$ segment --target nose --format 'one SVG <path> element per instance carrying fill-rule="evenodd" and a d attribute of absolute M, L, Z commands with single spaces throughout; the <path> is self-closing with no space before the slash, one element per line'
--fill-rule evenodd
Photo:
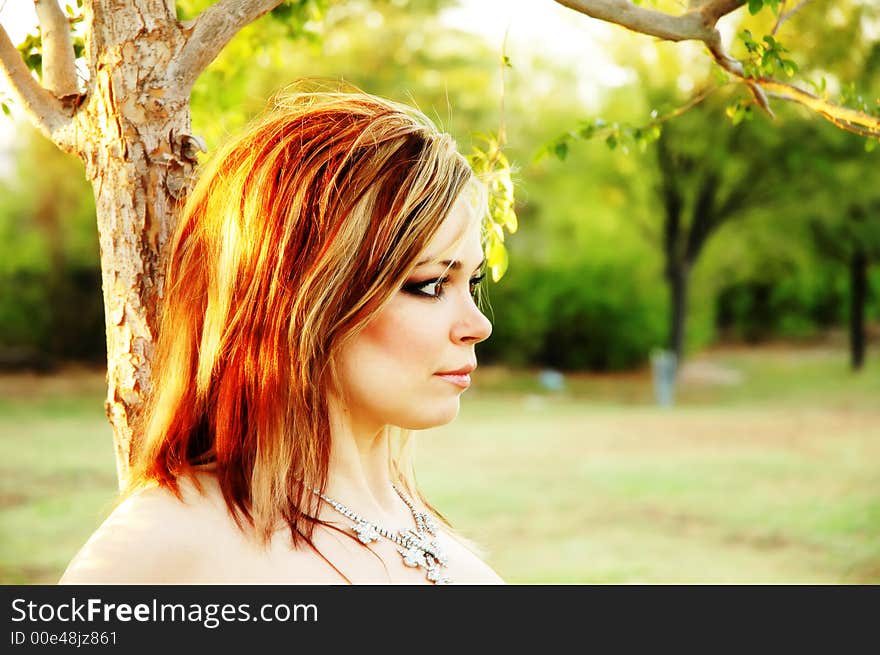
<path fill-rule="evenodd" d="M 475 344 L 488 339 L 492 331 L 492 324 L 485 315 L 481 312 L 473 298 L 468 294 L 461 310 L 461 314 L 454 323 L 451 330 L 451 337 L 454 342 L 466 344 Z"/>

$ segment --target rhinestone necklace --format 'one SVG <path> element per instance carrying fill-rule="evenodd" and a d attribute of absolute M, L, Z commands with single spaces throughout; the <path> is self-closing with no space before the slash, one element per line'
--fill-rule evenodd
<path fill-rule="evenodd" d="M 426 513 L 418 511 L 410 499 L 406 497 L 396 485 L 392 485 L 395 491 L 411 511 L 416 525 L 416 530 L 401 530 L 394 532 L 362 517 L 346 506 L 326 496 L 315 488 L 314 493 L 345 517 L 356 522 L 351 527 L 360 542 L 367 545 L 383 537 L 395 543 L 405 565 L 409 567 L 418 567 L 425 570 L 427 579 L 436 584 L 448 584 L 452 581 L 440 570 L 448 565 L 448 561 L 436 538 L 437 527 L 432 517 Z"/>

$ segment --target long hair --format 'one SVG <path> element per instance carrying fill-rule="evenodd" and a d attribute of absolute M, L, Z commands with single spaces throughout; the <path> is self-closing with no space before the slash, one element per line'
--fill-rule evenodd
<path fill-rule="evenodd" d="M 318 501 L 312 490 L 326 488 L 330 443 L 327 391 L 336 383 L 334 359 L 341 346 L 368 323 L 403 285 L 423 250 L 474 175 L 449 136 L 438 132 L 427 118 L 410 107 L 361 93 L 301 93 L 279 97 L 270 110 L 222 148 L 202 170 L 170 240 L 152 384 L 140 430 L 141 437 L 127 493 L 154 482 L 182 497 L 177 481 L 186 476 L 199 488 L 195 465 L 213 463 L 227 508 L 241 530 L 248 522 L 264 547 L 285 523 L 295 546 L 303 540 L 310 545 Z M 390 476 L 430 507 L 417 488 L 404 446 L 389 461 Z"/>

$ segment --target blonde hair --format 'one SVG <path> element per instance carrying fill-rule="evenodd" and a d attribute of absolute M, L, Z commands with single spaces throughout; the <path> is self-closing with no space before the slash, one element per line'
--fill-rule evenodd
<path fill-rule="evenodd" d="M 327 391 L 337 385 L 334 358 L 341 346 L 369 322 L 399 289 L 474 174 L 448 135 L 439 132 L 424 115 L 407 106 L 361 93 L 320 92 L 278 97 L 269 111 L 223 147 L 204 168 L 178 222 L 167 253 L 167 271 L 153 373 L 153 387 L 142 422 L 142 437 L 127 492 L 155 482 L 181 496 L 177 480 L 187 476 L 199 487 L 194 466 L 213 462 L 226 505 L 241 530 L 247 522 L 265 547 L 278 527 L 288 526 L 295 547 L 302 539 L 309 544 L 317 519 L 314 489 L 325 490 L 330 449 Z M 402 432 L 388 466 L 393 479 L 432 509 L 417 488 L 407 447 L 408 433 Z"/>

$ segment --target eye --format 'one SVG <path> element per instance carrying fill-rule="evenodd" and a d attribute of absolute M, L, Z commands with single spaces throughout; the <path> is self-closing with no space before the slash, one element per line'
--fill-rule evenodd
<path fill-rule="evenodd" d="M 436 299 L 442 298 L 443 294 L 443 289 L 449 278 L 445 277 L 437 278 L 419 282 L 408 283 L 402 288 L 407 292 L 414 295 Z"/>
<path fill-rule="evenodd" d="M 469 280 L 469 290 L 472 297 L 475 297 L 479 286 L 485 277 L 485 274 L 481 274 L 474 277 Z"/>

